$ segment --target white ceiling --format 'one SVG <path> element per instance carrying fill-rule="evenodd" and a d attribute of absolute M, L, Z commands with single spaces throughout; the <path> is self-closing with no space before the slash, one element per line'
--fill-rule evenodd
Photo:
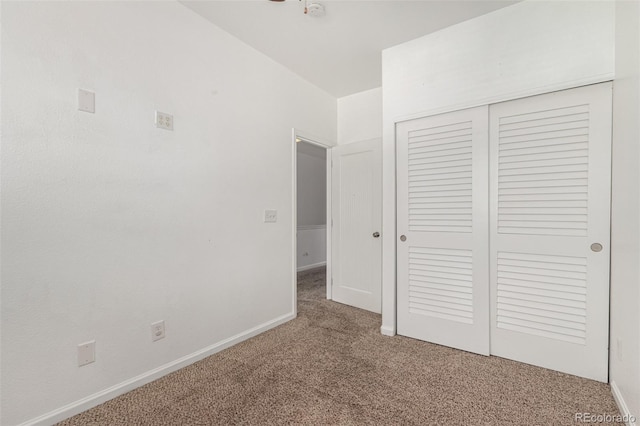
<path fill-rule="evenodd" d="M 516 2 L 511 0 L 447 0 L 443 1 L 419 0 L 408 1 L 398 0 L 308 0 L 325 6 L 326 16 L 318 18 L 303 14 L 305 0 L 291 0 L 275 2 L 264 0 L 197 0 L 180 2 L 214 24 L 280 63 L 310 82 L 336 97 L 340 97 L 381 86 L 381 50 L 408 41 L 457 23 L 488 13 Z"/>

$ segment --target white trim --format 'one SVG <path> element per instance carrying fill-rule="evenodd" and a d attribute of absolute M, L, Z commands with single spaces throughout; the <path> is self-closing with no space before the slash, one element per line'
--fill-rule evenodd
<path fill-rule="evenodd" d="M 303 225 L 297 226 L 297 230 L 300 231 L 307 230 L 311 230 L 326 229 L 326 224 L 324 225 Z"/>
<path fill-rule="evenodd" d="M 397 186 L 396 141 L 396 122 L 384 119 L 388 115 L 383 101 L 383 126 L 382 159 L 382 233 L 384 237 L 382 241 L 382 299 L 381 303 L 382 309 L 382 329 L 390 330 L 395 336 L 396 330 L 396 322 L 397 300 L 396 294 L 397 282 L 397 222 L 396 218 L 397 210 L 397 202 L 396 198 Z"/>
<path fill-rule="evenodd" d="M 308 265 L 302 266 L 297 268 L 297 272 L 300 272 L 316 268 L 328 265 L 326 261 L 323 262 L 320 262 Z"/>
<path fill-rule="evenodd" d="M 515 91 L 496 96 L 492 95 L 481 99 L 477 99 L 472 102 L 462 102 L 437 108 L 433 108 L 410 114 L 404 114 L 396 117 L 393 121 L 395 126 L 402 122 L 435 115 L 483 106 L 491 105 L 504 102 L 556 92 L 565 90 L 575 88 L 613 81 L 615 77 L 611 72 L 581 79 L 574 79 L 564 82 L 548 85 L 544 85 L 525 90 Z"/>
<path fill-rule="evenodd" d="M 630 411 L 615 381 L 611 381 L 611 392 L 621 414 L 625 419 L 630 419 L 624 423 L 628 426 L 637 426 L 637 418 Z"/>
<path fill-rule="evenodd" d="M 298 263 L 297 254 L 297 144 L 297 132 L 295 128 L 292 128 L 292 189 L 292 257 L 293 255 L 292 264 L 292 306 L 293 313 L 297 318 L 297 261 Z"/>
<path fill-rule="evenodd" d="M 294 313 L 288 313 L 243 332 L 185 356 L 101 391 L 25 422 L 18 426 L 45 425 L 51 425 L 87 410 L 148 383 L 232 346 L 291 320 L 295 318 Z"/>
<path fill-rule="evenodd" d="M 382 335 L 389 336 L 395 336 L 396 334 L 396 330 L 393 328 L 385 326 L 381 326 L 380 329 Z"/>
<path fill-rule="evenodd" d="M 326 294 L 327 300 L 332 300 L 333 271 L 332 254 L 332 236 L 333 228 L 332 205 L 333 196 L 332 187 L 333 149 L 331 148 L 327 148 L 326 163 L 326 174 L 327 178 L 326 183 L 326 189 L 327 193 L 326 198 L 326 219 L 327 223 L 326 230 L 326 280 Z"/>

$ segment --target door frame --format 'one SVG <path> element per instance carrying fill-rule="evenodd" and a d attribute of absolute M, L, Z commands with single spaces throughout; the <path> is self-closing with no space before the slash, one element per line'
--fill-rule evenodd
<path fill-rule="evenodd" d="M 332 154 L 331 149 L 334 145 L 323 139 L 319 138 L 299 129 L 292 128 L 292 139 L 291 143 L 292 155 L 292 189 L 293 193 L 292 214 L 292 243 L 293 257 L 292 280 L 293 315 L 297 317 L 297 211 L 297 142 L 304 142 L 326 149 L 326 222 L 327 222 L 325 231 L 326 235 L 326 292 L 328 301 L 332 299 L 331 277 L 332 271 L 331 265 L 332 245 L 331 235 L 332 227 L 331 205 L 332 195 L 331 168 Z"/>

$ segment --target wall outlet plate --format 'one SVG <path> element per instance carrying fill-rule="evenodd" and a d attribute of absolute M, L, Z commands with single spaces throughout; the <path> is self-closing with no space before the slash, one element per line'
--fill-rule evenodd
<path fill-rule="evenodd" d="M 159 340 L 165 338 L 165 325 L 164 320 L 160 320 L 162 321 L 158 321 L 151 324 L 152 340 L 154 342 Z"/>
<path fill-rule="evenodd" d="M 264 222 L 267 223 L 273 223 L 277 222 L 277 210 L 265 210 L 264 213 Z"/>
<path fill-rule="evenodd" d="M 77 350 L 78 365 L 79 367 L 95 362 L 95 339 L 78 345 Z"/>
<path fill-rule="evenodd" d="M 81 111 L 91 113 L 95 113 L 95 93 L 87 90 L 82 89 L 78 89 L 78 110 Z"/>
<path fill-rule="evenodd" d="M 162 112 L 156 110 L 155 121 L 155 127 L 163 129 L 173 131 L 173 126 L 174 120 L 172 115 Z"/>

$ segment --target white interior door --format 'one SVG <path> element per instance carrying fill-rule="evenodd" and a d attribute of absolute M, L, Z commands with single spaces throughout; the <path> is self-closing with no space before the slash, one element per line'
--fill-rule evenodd
<path fill-rule="evenodd" d="M 397 127 L 397 222 L 399 239 L 397 243 L 397 328 L 398 334 L 482 354 L 489 355 L 488 186 L 488 107 L 484 106 L 400 123 Z"/>
<path fill-rule="evenodd" d="M 491 163 L 491 353 L 500 356 L 605 382 L 608 377 L 608 341 L 611 139 L 611 83 L 596 85 L 497 104 L 490 107 Z"/>
<path fill-rule="evenodd" d="M 381 197 L 381 139 L 376 139 L 337 146 L 331 149 L 332 155 L 332 300 L 378 313 L 381 312 Z"/>

